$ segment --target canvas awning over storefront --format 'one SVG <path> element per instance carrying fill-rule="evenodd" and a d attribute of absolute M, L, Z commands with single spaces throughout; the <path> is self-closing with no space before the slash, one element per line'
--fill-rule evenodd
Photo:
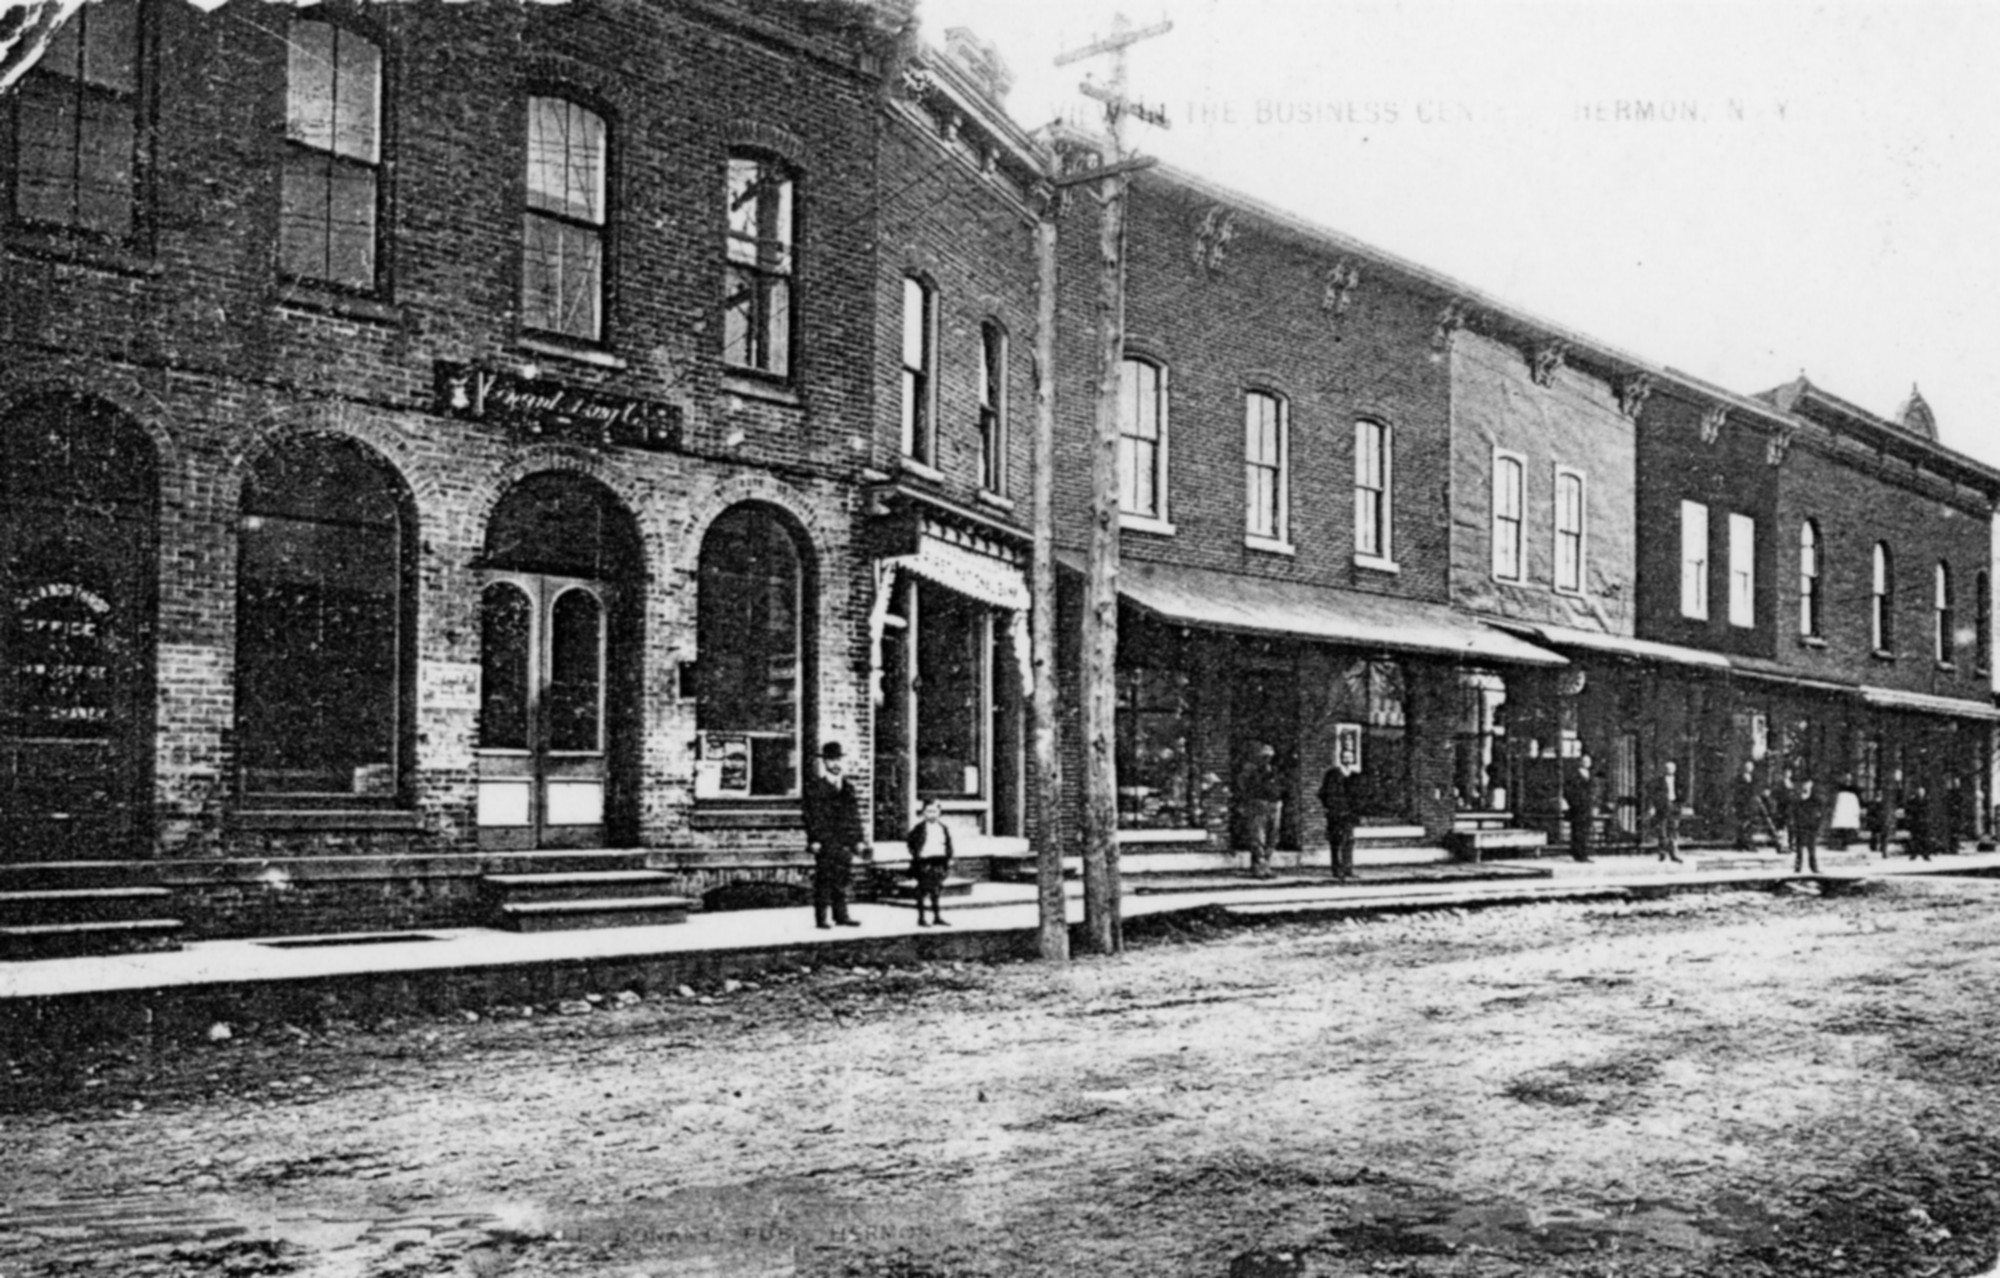
<path fill-rule="evenodd" d="M 1859 690 L 1864 703 L 1881 708 L 1912 711 L 1960 718 L 2000 722 L 2000 710 L 1989 704 L 1957 698 L 1863 685 Z"/>
<path fill-rule="evenodd" d="M 1739 656 L 1729 658 L 1734 675 L 1787 686 L 1804 691 L 1834 696 L 1851 697 L 1858 695 L 1860 686 L 1852 682 L 1802 672 L 1770 659 Z"/>
<path fill-rule="evenodd" d="M 875 597 L 870 616 L 871 698 L 880 705 L 881 646 L 893 595 L 895 576 L 899 572 L 911 574 L 1004 613 L 1023 694 L 1033 688 L 1028 620 L 1030 592 L 1023 568 L 999 544 L 924 520 L 917 521 L 914 543 L 903 553 L 875 560 Z"/>
<path fill-rule="evenodd" d="M 1558 648 L 1570 648 L 1621 659 L 1659 662 L 1721 672 L 1729 669 L 1730 662 L 1719 654 L 1631 637 L 1560 626 L 1517 622 L 1496 622 L 1501 628 L 1523 634 Z"/>
<path fill-rule="evenodd" d="M 1554 667 L 1569 664 L 1563 657 L 1461 615 L 1446 606 L 1357 591 L 1126 559 L 1119 566 L 1120 597 L 1139 609 L 1176 624 L 1246 634 L 1300 638 L 1381 651 L 1418 653 L 1477 663 L 1494 662 Z M 1081 571 L 1081 557 L 1064 554 L 1064 565 Z"/>

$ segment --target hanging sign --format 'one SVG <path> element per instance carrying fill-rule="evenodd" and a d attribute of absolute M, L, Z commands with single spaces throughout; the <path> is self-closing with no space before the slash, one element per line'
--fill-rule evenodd
<path fill-rule="evenodd" d="M 657 451 L 678 451 L 682 441 L 682 415 L 678 406 L 447 361 L 438 361 L 434 367 L 434 412 L 442 416 L 509 427 L 525 435 L 592 444 L 621 446 Z"/>

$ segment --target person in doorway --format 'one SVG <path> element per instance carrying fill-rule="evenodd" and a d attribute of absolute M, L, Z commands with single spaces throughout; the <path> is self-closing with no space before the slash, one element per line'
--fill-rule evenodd
<path fill-rule="evenodd" d="M 1754 761 L 1745 760 L 1738 776 L 1732 781 L 1730 791 L 1730 806 L 1735 835 L 1735 848 L 1739 851 L 1754 851 L 1757 833 L 1773 826 L 1763 793 L 1756 782 Z"/>
<path fill-rule="evenodd" d="M 1586 753 L 1578 758 L 1575 766 L 1564 778 L 1562 792 L 1569 828 L 1570 851 L 1573 861 L 1590 862 L 1600 802 L 1598 780 L 1593 772 L 1591 758 Z"/>
<path fill-rule="evenodd" d="M 1323 808 L 1330 847 L 1331 874 L 1335 879 L 1346 880 L 1354 878 L 1354 834 L 1358 819 L 1357 803 L 1358 778 L 1347 760 L 1338 760 L 1324 773 L 1318 796 Z"/>
<path fill-rule="evenodd" d="M 934 798 L 923 802 L 919 822 L 909 831 L 906 841 L 911 857 L 911 869 L 916 881 L 918 926 L 948 926 L 941 916 L 941 894 L 950 870 L 954 853 L 951 830 L 942 823 L 940 802 Z M 927 922 L 925 912 L 927 902 L 932 919 Z"/>
<path fill-rule="evenodd" d="M 1885 858 L 1890 854 L 1892 842 L 1897 832 L 1904 799 L 1904 783 L 1901 769 L 1895 769 L 1883 782 L 1879 798 L 1873 806 L 1873 820 L 1870 832 L 1872 850 Z"/>
<path fill-rule="evenodd" d="M 1277 839 L 1283 810 L 1284 794 L 1275 766 L 1276 749 L 1268 743 L 1259 743 L 1253 750 L 1238 776 L 1236 792 L 1244 818 L 1251 857 L 1252 875 L 1258 878 L 1272 878 L 1271 853 Z"/>
<path fill-rule="evenodd" d="M 1664 762 L 1662 773 L 1651 784 L 1649 796 L 1649 820 L 1654 824 L 1658 840 L 1658 860 L 1680 863 L 1680 824 L 1684 801 L 1674 760 Z"/>
<path fill-rule="evenodd" d="M 1832 797 L 1827 838 L 1829 846 L 1845 848 L 1860 838 L 1862 825 L 1862 807 L 1860 797 L 1852 775 L 1846 775 Z"/>
<path fill-rule="evenodd" d="M 807 784 L 802 807 L 809 854 L 813 856 L 814 915 L 817 928 L 860 926 L 849 914 L 848 896 L 854 856 L 868 854 L 858 795 L 851 779 L 844 778 L 844 750 L 838 741 L 828 741 L 822 747 L 819 775 L 812 777 Z"/>
<path fill-rule="evenodd" d="M 1829 808 L 1825 800 L 1817 791 L 1813 778 L 1808 774 L 1798 780 L 1789 805 L 1789 835 L 1794 861 L 1794 873 L 1810 872 L 1816 874 L 1821 873 L 1817 857 L 1820 839 L 1830 818 Z"/>
<path fill-rule="evenodd" d="M 1910 859 L 1931 860 L 1934 854 L 1936 830 L 1932 822 L 1935 809 L 1931 799 L 1931 786 L 1926 782 L 1920 781 L 1911 795 L 1908 816 L 1908 835 L 1907 854 Z"/>

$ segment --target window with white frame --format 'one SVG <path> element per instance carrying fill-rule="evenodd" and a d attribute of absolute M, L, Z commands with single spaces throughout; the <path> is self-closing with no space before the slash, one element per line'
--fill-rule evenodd
<path fill-rule="evenodd" d="M 901 430 L 904 455 L 921 463 L 932 464 L 936 455 L 933 406 L 935 359 L 935 308 L 933 291 L 927 282 L 915 276 L 904 276 L 903 287 L 901 354 Z"/>
<path fill-rule="evenodd" d="M 1286 535 L 1287 509 L 1287 446 L 1284 401 L 1269 392 L 1251 391 L 1245 394 L 1246 533 L 1253 537 L 1282 542 Z"/>
<path fill-rule="evenodd" d="M 527 199 L 524 213 L 522 324 L 527 329 L 591 342 L 601 339 L 603 276 L 607 215 L 607 131 L 604 119 L 576 102 L 557 97 L 533 96 L 528 99 L 527 162 Z"/>
<path fill-rule="evenodd" d="M 1362 418 L 1355 423 L 1354 441 L 1355 463 L 1355 551 L 1357 558 L 1387 560 L 1392 557 L 1392 436 L 1390 428 L 1382 422 Z"/>
<path fill-rule="evenodd" d="M 1512 454 L 1496 453 L 1493 466 L 1492 521 L 1493 575 L 1501 580 L 1521 581 L 1525 574 L 1523 530 L 1524 495 L 1524 466 L 1521 458 Z"/>
<path fill-rule="evenodd" d="M 1708 600 L 1709 555 L 1708 507 L 1701 503 L 1683 500 L 1680 507 L 1681 543 L 1680 606 L 1681 616 L 1705 621 L 1709 616 Z"/>
<path fill-rule="evenodd" d="M 1894 640 L 1893 625 L 1893 565 L 1891 553 L 1886 543 L 1877 542 L 1873 548 L 1870 609 L 1870 631 L 1872 648 L 1879 653 L 1889 653 Z"/>
<path fill-rule="evenodd" d="M 1816 524 L 1809 519 L 1801 523 L 1799 541 L 1799 632 L 1802 637 L 1818 637 L 1821 629 L 1820 548 L 1820 537 Z"/>
<path fill-rule="evenodd" d="M 280 262 L 286 275 L 363 292 L 377 288 L 379 183 L 382 158 L 382 54 L 375 44 L 352 31 L 330 23 L 300 19 L 292 22 L 288 58 L 286 151 L 281 183 Z"/>
<path fill-rule="evenodd" d="M 1125 514 L 1154 519 L 1166 518 L 1165 481 L 1166 438 L 1164 371 L 1161 366 L 1145 360 L 1126 359 L 1121 365 L 1119 454 L 1121 509 Z"/>
<path fill-rule="evenodd" d="M 1560 591 L 1582 593 L 1585 577 L 1585 485 L 1582 473 L 1559 467 L 1555 479 L 1555 588 Z"/>
<path fill-rule="evenodd" d="M 1729 621 L 1733 627 L 1754 627 L 1754 604 L 1755 520 L 1750 516 L 1733 512 L 1729 515 Z"/>
<path fill-rule="evenodd" d="M 1005 495 L 1007 483 L 1006 455 L 1008 444 L 1006 373 L 1008 358 L 1008 333 L 997 321 L 989 320 L 981 325 L 980 401 L 979 420 L 981 469 L 979 486 L 987 492 Z"/>
<path fill-rule="evenodd" d="M 1942 665 L 1952 664 L 1954 658 L 1955 628 L 1952 576 L 1948 564 L 1941 561 L 1936 566 L 1934 577 L 1934 655 L 1936 662 Z"/>

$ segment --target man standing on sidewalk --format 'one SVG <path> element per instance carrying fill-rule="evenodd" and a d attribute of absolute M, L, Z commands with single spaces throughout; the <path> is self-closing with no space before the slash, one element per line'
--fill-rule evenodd
<path fill-rule="evenodd" d="M 1821 873 L 1817 858 L 1818 844 L 1830 814 L 1825 800 L 1817 791 L 1812 777 L 1808 774 L 1799 780 L 1789 806 L 1790 838 L 1794 860 L 1794 873 L 1803 873 L 1809 865 L 1811 873 Z"/>
<path fill-rule="evenodd" d="M 1330 846 L 1330 860 L 1332 876 L 1340 880 L 1352 879 L 1354 874 L 1353 852 L 1355 827 L 1357 822 L 1356 797 L 1356 780 L 1347 758 L 1338 758 L 1324 775 L 1318 797 L 1323 807 Z"/>
<path fill-rule="evenodd" d="M 1569 827 L 1571 857 L 1578 862 L 1591 862 L 1590 854 L 1599 806 L 1597 781 L 1592 771 L 1590 755 L 1584 754 L 1577 759 L 1575 768 L 1564 777 L 1563 796 Z"/>
<path fill-rule="evenodd" d="M 827 741 L 821 749 L 821 773 L 808 781 L 802 806 L 808 849 L 814 859 L 814 914 L 817 928 L 860 925 L 849 916 L 848 894 L 854 854 L 866 851 L 858 794 L 851 780 L 843 777 L 843 748 L 838 741 Z"/>
<path fill-rule="evenodd" d="M 1762 795 L 1756 783 L 1754 761 L 1745 759 L 1738 777 L 1730 783 L 1730 806 L 1735 835 L 1735 850 L 1747 852 L 1755 850 L 1755 838 L 1759 830 L 1770 824 L 1769 815 Z"/>
<path fill-rule="evenodd" d="M 1662 774 L 1651 784 L 1649 798 L 1649 816 L 1655 824 L 1659 841 L 1659 860 L 1680 863 L 1679 847 L 1682 800 L 1675 761 L 1669 760 L 1664 763 Z"/>
<path fill-rule="evenodd" d="M 1250 848 L 1252 875 L 1257 878 L 1272 878 L 1271 852 L 1276 841 L 1282 816 L 1284 793 L 1275 769 L 1275 748 L 1267 743 L 1258 743 L 1237 778 L 1237 798 L 1241 806 Z"/>

